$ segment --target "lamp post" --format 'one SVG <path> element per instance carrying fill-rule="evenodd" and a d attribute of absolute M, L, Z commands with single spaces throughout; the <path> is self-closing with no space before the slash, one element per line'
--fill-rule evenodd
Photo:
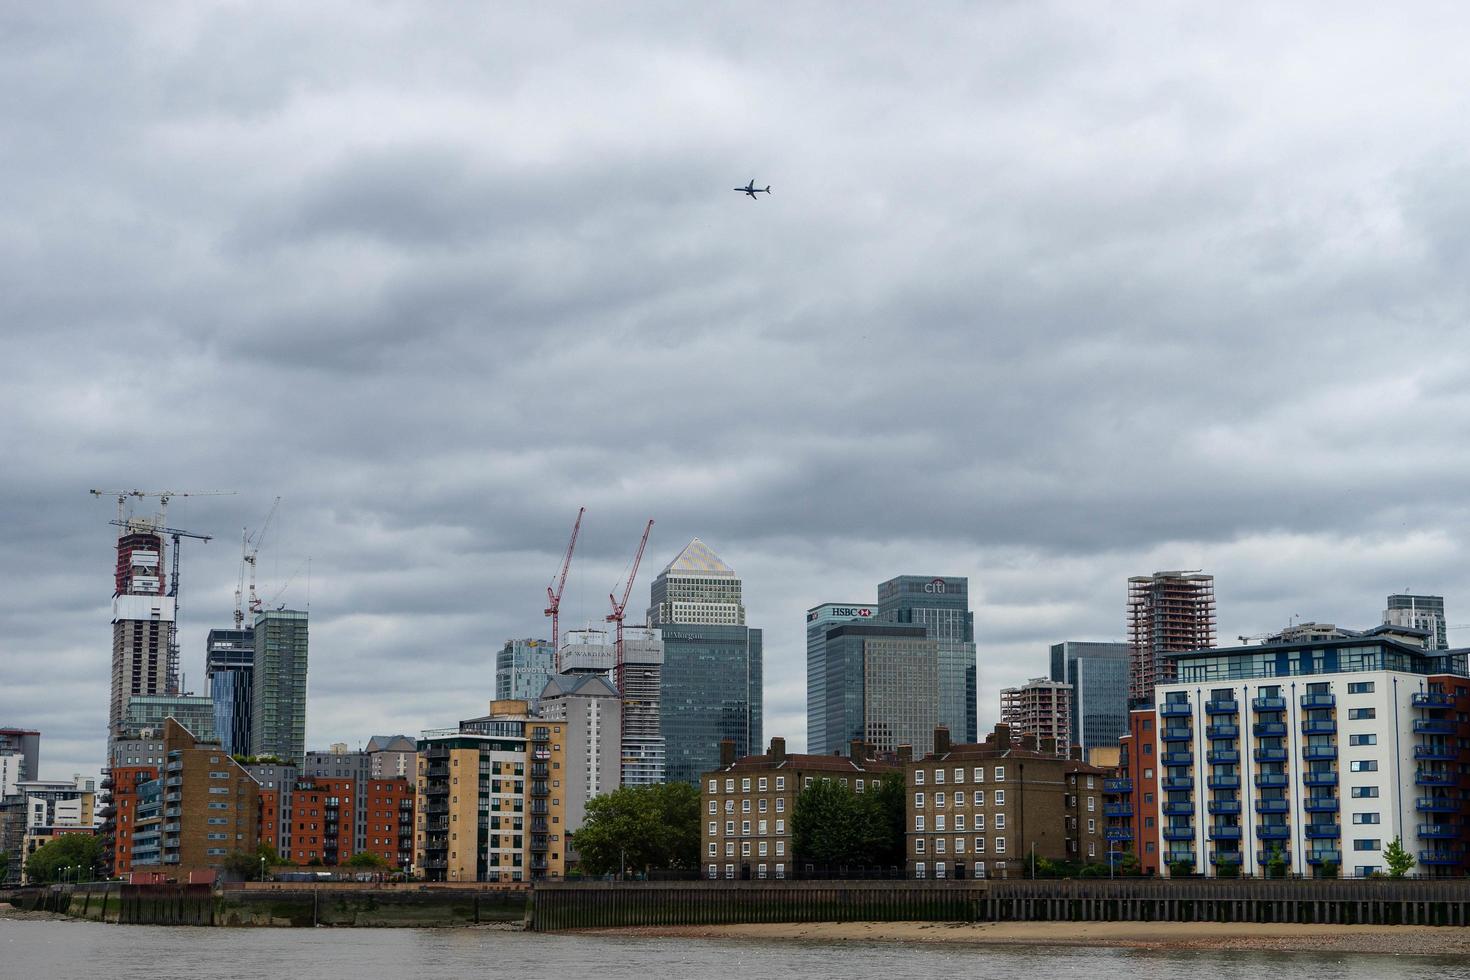
<path fill-rule="evenodd" d="M 266 876 L 266 868 L 267 860 L 265 856 L 261 854 L 260 859 L 261 870 L 260 879 L 264 883 Z"/>
<path fill-rule="evenodd" d="M 1031 878 L 1034 882 L 1036 875 L 1036 868 L 1035 843 L 1034 840 L 1031 844 Z"/>
<path fill-rule="evenodd" d="M 1109 860 L 1110 880 L 1114 879 L 1114 874 L 1117 861 L 1116 840 L 1109 840 L 1109 846 L 1108 850 Z"/>

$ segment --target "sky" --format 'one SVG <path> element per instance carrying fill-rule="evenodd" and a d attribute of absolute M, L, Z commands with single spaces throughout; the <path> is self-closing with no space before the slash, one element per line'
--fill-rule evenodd
<path fill-rule="evenodd" d="M 43 776 L 96 773 L 105 759 L 114 504 L 87 489 L 235 490 L 235 495 L 174 498 L 170 524 L 216 537 L 185 543 L 180 636 L 187 687 L 204 694 L 204 634 L 232 622 L 242 534 L 281 502 L 259 552 L 262 599 L 311 610 L 310 745 L 446 726 L 484 711 L 503 640 L 550 633 L 542 609 L 578 506 L 588 510 L 563 604 L 565 628 L 601 620 L 648 517 L 656 522 L 629 611 L 645 608 L 648 581 L 697 535 L 744 578 L 748 624 L 765 629 L 765 732 L 804 745 L 804 609 L 826 601 L 874 601 L 877 582 L 898 574 L 968 576 L 975 618 L 982 730 L 998 718 L 998 689 L 1046 673 L 1049 643 L 1123 638 L 1127 576 L 1199 568 L 1216 575 L 1221 638 L 1272 631 L 1297 618 L 1361 627 L 1378 622 L 1390 591 L 1444 594 L 1451 624 L 1470 619 L 1467 548 L 1470 162 L 1465 139 L 1470 15 L 1461 4 L 1416 4 L 1412 18 L 1385 4 L 716 4 L 90 3 L 0 5 L 0 527 L 0 723 L 41 729 Z M 731 192 L 751 178 L 773 190 L 756 201 Z"/>

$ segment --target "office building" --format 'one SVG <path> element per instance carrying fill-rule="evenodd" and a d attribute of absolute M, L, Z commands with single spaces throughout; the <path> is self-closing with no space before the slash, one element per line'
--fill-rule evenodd
<path fill-rule="evenodd" d="M 254 629 L 213 629 L 207 634 L 206 673 L 214 715 L 212 728 L 225 750 L 237 754 L 248 754 L 251 748 L 252 682 L 254 663 Z"/>
<path fill-rule="evenodd" d="M 981 744 L 950 744 L 946 729 L 936 730 L 934 753 L 905 763 L 908 876 L 915 878 L 949 878 L 1024 877 L 1033 858 L 1055 861 L 1101 862 L 1105 853 L 1103 807 L 1105 770 L 1086 764 L 1052 740 L 1026 736 L 1018 746 L 1007 726 L 1001 723 Z"/>
<path fill-rule="evenodd" d="M 1430 636 L 1426 645 L 1429 649 L 1440 650 L 1449 649 L 1443 596 L 1403 594 L 1395 594 L 1387 597 L 1387 605 L 1382 620 L 1384 624 L 1426 631 Z"/>
<path fill-rule="evenodd" d="M 168 695 L 169 691 L 169 644 L 175 616 L 175 599 L 165 594 L 164 538 L 152 520 L 130 518 L 117 540 L 113 595 L 111 689 L 108 732 L 110 737 L 124 736 L 128 703 L 135 697 Z"/>
<path fill-rule="evenodd" d="M 892 754 L 903 744 L 920 753 L 932 750 L 932 736 L 938 715 L 939 691 L 939 645 L 922 626 L 865 620 L 831 627 L 825 639 L 826 729 L 820 744 L 821 752 L 843 752 L 854 740 Z"/>
<path fill-rule="evenodd" d="M 1246 874 L 1260 874 L 1276 860 L 1298 875 L 1342 872 L 1358 876 L 1386 870 L 1382 849 L 1397 837 L 1428 875 L 1463 875 L 1466 871 L 1466 803 L 1459 785 L 1470 756 L 1463 746 L 1467 727 L 1462 721 L 1470 696 L 1462 651 L 1425 650 L 1419 634 L 1384 625 L 1349 638 L 1174 653 L 1178 680 L 1158 686 L 1150 733 L 1159 782 L 1155 803 L 1132 816 L 1158 819 L 1161 867 L 1215 874 L 1227 864 Z"/>
<path fill-rule="evenodd" d="M 1127 643 L 1067 641 L 1050 646 L 1050 680 L 1068 683 L 1072 686 L 1071 744 L 1081 744 L 1088 753 L 1098 749 L 1117 749 L 1118 741 L 1127 731 L 1130 649 Z"/>
<path fill-rule="evenodd" d="M 1074 693 L 1070 684 L 1045 678 L 1034 678 L 1021 686 L 1003 689 L 1000 696 L 1000 718 L 1010 729 L 1013 738 L 1019 742 L 1025 735 L 1051 739 L 1065 750 L 1074 743 L 1072 725 Z"/>
<path fill-rule="evenodd" d="M 879 618 L 886 621 L 924 626 L 930 639 L 938 641 L 939 671 L 939 724 L 972 743 L 977 739 L 977 668 L 972 616 L 968 601 L 968 579 L 963 577 L 899 576 L 878 585 Z"/>
<path fill-rule="evenodd" d="M 707 546 L 696 537 L 660 573 L 651 585 L 648 624 L 659 629 L 663 643 L 660 702 L 666 780 L 693 783 L 719 763 L 721 741 L 734 740 L 738 756 L 749 754 L 752 748 L 761 744 L 763 701 L 762 680 L 762 631 L 746 626 L 740 578 Z"/>
<path fill-rule="evenodd" d="M 589 800 L 620 788 L 623 761 L 622 704 L 610 680 L 601 674 L 561 674 L 553 677 L 540 695 L 541 717 L 548 721 L 559 723 L 565 761 L 563 769 L 552 773 L 553 790 L 561 790 L 563 834 L 572 834 L 581 827 Z"/>
<path fill-rule="evenodd" d="M 1213 576 L 1191 571 L 1166 571 L 1147 576 L 1136 576 L 1128 579 L 1128 640 L 1130 648 L 1130 706 L 1151 704 L 1155 685 L 1172 681 L 1173 661 L 1165 655 L 1171 652 L 1205 649 L 1215 646 L 1215 605 Z"/>
<path fill-rule="evenodd" d="M 31 780 L 39 778 L 39 761 L 41 733 L 33 730 L 17 728 L 0 728 L 0 755 L 16 756 L 16 780 Z M 0 792 L 0 796 L 9 795 Z"/>
<path fill-rule="evenodd" d="M 488 716 L 461 721 L 455 730 L 427 731 L 419 741 L 414 869 L 430 882 L 491 881 L 527 881 L 564 876 L 565 864 L 564 792 L 557 774 L 567 771 L 566 724 L 530 716 L 527 701 L 492 701 Z"/>
<path fill-rule="evenodd" d="M 216 741 L 214 702 L 210 698 L 191 695 L 143 695 L 130 698 L 119 735 L 128 739 L 145 738 L 153 733 L 161 736 L 165 720 L 172 717 L 202 741 Z"/>
<path fill-rule="evenodd" d="M 859 743 L 848 747 L 846 756 L 819 754 L 788 754 L 784 738 L 776 737 L 764 755 L 737 757 L 733 740 L 722 742 L 720 766 L 700 776 L 703 827 L 704 878 L 729 880 L 784 879 L 798 874 L 791 822 L 798 794 L 817 780 L 837 780 L 859 794 L 872 790 L 884 776 L 901 772 L 898 762 L 880 757 L 869 747 Z"/>
<path fill-rule="evenodd" d="M 305 753 L 308 656 L 308 613 L 294 610 L 267 610 L 257 613 L 253 629 L 254 651 L 252 678 L 251 755 L 272 757 L 301 764 Z"/>
<path fill-rule="evenodd" d="M 838 749 L 840 745 L 828 743 L 828 722 L 826 696 L 828 682 L 827 671 L 827 635 L 835 627 L 846 623 L 871 621 L 876 618 L 877 606 L 854 603 L 825 603 L 806 611 L 806 655 L 807 677 L 806 697 L 807 713 L 807 750 L 812 753 L 824 753 Z"/>
<path fill-rule="evenodd" d="M 541 691 L 552 675 L 556 673 L 556 651 L 547 640 L 529 639 L 508 639 L 496 656 L 495 671 L 495 696 L 497 700 L 526 700 L 534 711 Z"/>

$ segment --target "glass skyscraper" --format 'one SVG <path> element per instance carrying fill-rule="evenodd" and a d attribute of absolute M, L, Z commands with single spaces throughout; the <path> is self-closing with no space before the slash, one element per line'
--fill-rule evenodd
<path fill-rule="evenodd" d="M 556 653 L 549 641 L 537 639 L 508 639 L 496 657 L 495 684 L 495 699 L 500 700 L 524 700 L 529 702 L 534 710 L 547 683 L 556 671 Z"/>
<path fill-rule="evenodd" d="M 250 755 L 271 756 L 300 765 L 304 762 L 305 748 L 308 651 L 308 615 L 305 611 L 285 610 L 267 610 L 257 614 L 254 625 L 254 656 Z"/>
<path fill-rule="evenodd" d="M 887 621 L 924 626 L 929 638 L 938 641 L 938 724 L 946 726 L 954 740 L 977 743 L 977 674 L 972 612 L 968 608 L 968 579 L 963 577 L 898 576 L 878 586 L 879 617 Z"/>
<path fill-rule="evenodd" d="M 734 739 L 738 757 L 757 752 L 762 744 L 762 632 L 746 626 L 740 578 L 697 537 L 657 576 L 650 589 L 649 625 L 660 629 L 663 642 L 660 725 L 665 745 L 665 776 L 668 781 L 696 782 L 703 772 L 719 767 L 721 740 Z"/>
<path fill-rule="evenodd" d="M 1071 730 L 1072 741 L 1088 750 L 1101 747 L 1118 748 L 1120 736 L 1128 734 L 1128 713 L 1130 646 L 1123 642 L 1089 642 L 1067 641 L 1050 646 L 1050 680 L 1072 684 Z"/>
<path fill-rule="evenodd" d="M 250 751 L 252 700 L 252 680 L 254 661 L 253 629 L 214 629 L 209 632 L 207 640 L 206 672 L 213 709 L 213 731 L 226 752 L 244 754 Z M 195 731 L 196 736 L 203 737 L 202 733 Z"/>
<path fill-rule="evenodd" d="M 848 754 L 850 742 L 856 739 L 890 753 L 902 745 L 910 745 L 916 758 L 933 751 L 934 729 L 938 719 L 938 645 L 921 626 L 868 621 L 834 625 L 828 630 L 825 643 L 825 729 L 821 754 L 836 752 Z"/>
<path fill-rule="evenodd" d="M 846 747 L 843 741 L 829 745 L 827 741 L 827 711 L 826 706 L 827 672 L 827 634 L 837 626 L 845 623 L 871 621 L 877 618 L 877 606 L 852 603 L 825 603 L 807 611 L 807 753 L 824 754 Z"/>

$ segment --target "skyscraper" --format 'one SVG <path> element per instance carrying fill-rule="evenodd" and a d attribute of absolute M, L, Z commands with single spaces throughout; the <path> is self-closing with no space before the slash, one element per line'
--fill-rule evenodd
<path fill-rule="evenodd" d="M 977 676 L 972 614 L 968 606 L 968 579 L 963 577 L 898 576 L 878 586 L 879 618 L 887 621 L 925 626 L 928 637 L 938 641 L 939 725 L 946 726 L 954 737 L 971 744 L 977 740 Z"/>
<path fill-rule="evenodd" d="M 827 635 L 835 627 L 844 623 L 870 621 L 876 618 L 877 606 L 851 603 L 826 603 L 808 610 L 806 615 L 807 633 L 807 753 L 822 754 L 846 747 L 846 742 L 829 745 L 827 741 Z"/>
<path fill-rule="evenodd" d="M 1449 649 L 1443 596 L 1430 595 L 1396 594 L 1387 597 L 1387 607 L 1383 615 L 1383 624 L 1426 630 L 1430 635 L 1426 642 L 1426 649 L 1442 650 Z"/>
<path fill-rule="evenodd" d="M 910 745 L 916 755 L 931 752 L 938 713 L 939 665 L 938 641 L 928 636 L 924 627 L 871 620 L 834 625 L 825 637 L 826 668 L 825 721 L 821 752 L 847 752 L 854 739 L 891 753 L 901 745 Z"/>
<path fill-rule="evenodd" d="M 556 671 L 556 652 L 547 640 L 528 639 L 508 639 L 496 657 L 495 668 L 495 699 L 500 700 L 527 700 L 534 711 L 543 688 Z"/>
<path fill-rule="evenodd" d="M 1174 680 L 1174 660 L 1163 656 L 1166 652 L 1199 650 L 1215 646 L 1215 601 L 1213 576 L 1195 571 L 1161 571 L 1149 576 L 1135 576 L 1128 579 L 1128 639 L 1130 647 L 1130 701 L 1135 707 L 1152 704 L 1155 684 Z"/>
<path fill-rule="evenodd" d="M 175 617 L 175 599 L 165 595 L 164 556 L 164 539 L 153 522 L 146 519 L 129 519 L 117 540 L 112 622 L 113 630 L 109 737 L 123 735 L 128 704 L 133 697 L 168 694 L 168 647 L 171 627 Z"/>
<path fill-rule="evenodd" d="M 308 613 L 294 610 L 266 610 L 257 614 L 254 625 L 254 650 L 252 684 L 251 743 L 250 754 L 274 756 L 299 766 L 303 764 L 305 752 L 308 651 Z"/>
<path fill-rule="evenodd" d="M 252 629 L 213 629 L 207 636 L 206 671 L 214 716 L 212 730 L 226 752 L 248 754 L 251 741 L 252 681 L 254 662 L 254 635 Z"/>
<path fill-rule="evenodd" d="M 659 628 L 665 648 L 661 679 L 661 730 L 664 737 L 667 781 L 696 782 L 702 773 L 719 766 L 721 739 L 733 739 L 738 755 L 746 755 L 762 744 L 762 630 L 746 627 L 740 578 L 707 546 L 696 537 L 661 572 L 650 587 L 649 625 Z"/>
<path fill-rule="evenodd" d="M 1130 647 L 1127 643 L 1067 641 L 1050 646 L 1050 680 L 1072 684 L 1071 717 L 1071 740 L 1089 750 L 1096 748 L 1118 748 L 1118 739 L 1128 732 L 1128 712 Z"/>
<path fill-rule="evenodd" d="M 657 628 L 626 626 L 624 630 L 624 692 L 621 711 L 621 785 L 650 785 L 664 782 L 665 752 L 661 726 L 661 681 L 663 661 L 663 641 Z M 543 690 L 566 689 L 571 677 L 593 675 L 604 678 L 615 688 L 616 646 L 607 630 L 588 628 L 564 631 L 559 657 L 563 673 L 553 675 Z"/>

